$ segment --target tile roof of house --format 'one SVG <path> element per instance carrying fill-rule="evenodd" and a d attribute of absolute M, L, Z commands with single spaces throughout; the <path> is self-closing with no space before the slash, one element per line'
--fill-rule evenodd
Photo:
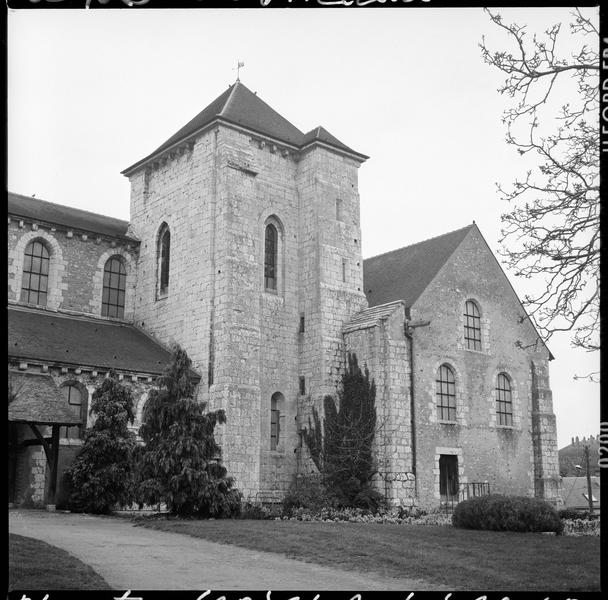
<path fill-rule="evenodd" d="M 387 318 L 399 307 L 403 307 L 404 305 L 403 301 L 400 300 L 368 308 L 358 313 L 344 326 L 343 331 L 346 332 L 368 328 L 376 325 Z"/>
<path fill-rule="evenodd" d="M 562 483 L 561 496 L 564 502 L 563 508 L 571 508 L 588 509 L 589 505 L 587 497 L 588 491 L 587 476 L 580 477 L 562 477 Z M 594 507 L 599 508 L 601 499 L 600 494 L 600 478 L 597 476 L 591 476 L 591 483 L 592 493 L 594 500 Z"/>
<path fill-rule="evenodd" d="M 472 224 L 452 232 L 364 260 L 363 269 L 364 291 L 371 307 L 402 299 L 409 309 L 423 292 L 469 232 L 476 225 Z"/>
<path fill-rule="evenodd" d="M 9 371 L 9 380 L 11 387 L 15 394 L 15 399 L 11 402 L 9 398 L 8 415 L 8 420 L 14 422 L 67 425 L 80 424 L 81 419 L 73 414 L 66 404 L 51 376 L 47 374 L 27 373 L 21 373 L 17 371 Z"/>
<path fill-rule="evenodd" d="M 8 307 L 8 356 L 26 361 L 39 361 L 43 363 L 94 367 L 100 369 L 113 369 L 135 373 L 156 375 L 162 373 L 170 359 L 170 352 L 133 325 L 88 317 L 74 316 L 47 311 Z M 200 379 L 200 375 L 192 371 L 193 378 Z"/>
<path fill-rule="evenodd" d="M 126 234 L 130 222 L 42 200 L 14 193 L 8 192 L 7 198 L 8 206 L 8 215 L 25 218 L 84 231 L 115 237 L 133 239 Z"/>
<path fill-rule="evenodd" d="M 300 148 L 316 141 L 321 141 L 340 150 L 348 152 L 363 159 L 369 158 L 351 149 L 320 126 L 306 134 L 302 132 L 239 81 L 237 81 L 226 90 L 153 152 L 121 172 L 128 174 L 154 157 L 185 140 L 209 124 L 217 120 L 222 120 L 262 134 L 281 142 Z"/>

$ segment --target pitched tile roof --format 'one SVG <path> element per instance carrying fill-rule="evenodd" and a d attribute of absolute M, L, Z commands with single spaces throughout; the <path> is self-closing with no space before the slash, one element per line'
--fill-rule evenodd
<path fill-rule="evenodd" d="M 8 357 L 51 364 L 64 364 L 109 369 L 154 375 L 162 373 L 170 359 L 170 352 L 140 330 L 132 325 L 87 317 L 74 316 L 42 310 L 33 310 L 14 307 L 8 307 Z M 193 377 L 200 379 L 199 375 L 193 372 Z"/>
<path fill-rule="evenodd" d="M 237 125 L 299 148 L 319 140 L 342 151 L 346 151 L 364 159 L 368 157 L 352 150 L 324 129 L 319 127 L 305 135 L 297 128 L 239 81 L 237 81 L 153 152 L 121 172 L 128 174 L 151 159 L 183 141 L 214 121 L 219 120 Z"/>
<path fill-rule="evenodd" d="M 403 300 L 396 301 L 368 308 L 358 313 L 344 326 L 343 331 L 348 332 L 367 328 L 378 324 L 383 320 L 387 318 L 398 308 L 404 306 Z"/>
<path fill-rule="evenodd" d="M 588 485 L 586 475 L 579 477 L 562 477 L 561 496 L 564 503 L 563 508 L 569 508 L 588 509 L 589 505 L 587 497 L 588 493 Z M 594 508 L 599 508 L 601 499 L 600 478 L 597 476 L 591 476 L 591 485 L 594 504 Z"/>
<path fill-rule="evenodd" d="M 426 288 L 472 228 L 477 226 L 473 224 L 461 229 L 396 250 L 364 260 L 363 265 L 364 290 L 370 307 L 388 303 L 397 300 L 403 300 L 406 308 L 410 308 Z"/>
<path fill-rule="evenodd" d="M 304 135 L 300 146 L 303 148 L 317 141 L 325 142 L 330 145 L 347 151 L 351 153 L 358 154 L 358 153 L 341 142 L 334 136 L 321 126 L 319 126 Z"/>
<path fill-rule="evenodd" d="M 25 218 L 84 231 L 115 237 L 132 239 L 126 234 L 130 222 L 42 200 L 14 193 L 8 192 L 7 198 L 8 204 L 8 215 Z"/>
<path fill-rule="evenodd" d="M 9 371 L 9 381 L 16 398 L 11 402 L 9 398 L 8 415 L 8 420 L 13 422 L 68 425 L 80 424 L 81 420 L 71 412 L 50 375 L 33 373 L 22 373 L 15 371 Z"/>

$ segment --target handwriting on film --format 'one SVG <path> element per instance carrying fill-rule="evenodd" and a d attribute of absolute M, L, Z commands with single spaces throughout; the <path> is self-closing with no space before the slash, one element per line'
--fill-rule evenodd
<path fill-rule="evenodd" d="M 408 4 L 417 2 L 426 3 L 432 2 L 430 0 L 314 0 L 318 5 L 325 6 L 343 6 L 347 7 L 352 6 L 362 7 L 373 4 Z M 136 7 L 148 4 L 151 0 L 117 0 L 128 7 Z M 85 0 L 85 8 L 89 9 L 94 1 L 101 5 L 108 5 L 112 0 Z M 265 7 L 271 5 L 273 0 L 259 0 L 260 6 Z M 65 0 L 44 0 L 49 3 L 57 3 L 62 2 Z M 43 0 L 28 0 L 35 5 Z M 299 0 L 287 0 L 288 3 L 291 4 Z M 195 0 L 202 3 L 205 0 Z M 311 0 L 302 0 L 307 3 Z"/>
<path fill-rule="evenodd" d="M 144 600 L 143 596 L 131 596 L 131 590 L 127 590 L 124 594 L 117 596 L 113 596 L 113 600 Z M 210 589 L 197 596 L 196 600 L 227 600 L 226 595 L 221 595 L 216 598 L 209 597 L 212 593 Z M 362 594 L 356 593 L 348 600 L 363 600 Z M 242 600 L 252 600 L 249 596 L 234 595 L 235 599 Z M 404 596 L 404 600 L 413 600 L 415 593 L 411 592 L 406 596 Z M 488 595 L 480 595 L 473 600 L 488 600 Z M 267 591 L 266 596 L 266 600 L 272 600 L 272 591 Z M 441 600 L 450 600 L 453 594 L 450 592 Z M 23 594 L 20 600 L 33 600 L 24 593 Z M 47 592 L 42 598 L 42 600 L 51 600 L 50 596 Z M 287 600 L 301 600 L 301 596 L 293 596 Z M 320 594 L 316 593 L 311 600 L 320 600 Z M 579 600 L 575 597 L 567 597 L 566 600 Z M 510 600 L 509 596 L 505 596 L 500 600 Z M 543 600 L 551 600 L 549 596 Z"/>

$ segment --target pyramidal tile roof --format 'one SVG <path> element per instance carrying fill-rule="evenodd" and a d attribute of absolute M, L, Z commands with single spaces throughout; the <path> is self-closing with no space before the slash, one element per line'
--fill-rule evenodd
<path fill-rule="evenodd" d="M 341 142 L 334 136 L 321 126 L 319 126 L 304 135 L 301 146 L 305 147 L 316 141 L 324 142 L 330 145 L 347 151 L 351 153 L 360 154 L 358 153 Z"/>
<path fill-rule="evenodd" d="M 305 134 L 277 112 L 238 80 L 152 153 L 121 172 L 127 175 L 153 158 L 192 136 L 213 122 L 222 121 L 242 127 L 298 148 L 302 148 L 318 141 L 322 142 L 339 150 L 348 152 L 364 160 L 368 157 L 351 149 L 320 126 Z"/>
<path fill-rule="evenodd" d="M 364 260 L 363 265 L 364 290 L 370 307 L 381 305 L 397 300 L 403 300 L 406 308 L 410 308 L 428 286 L 449 258 L 475 225 L 471 224 L 463 228 L 402 248 Z"/>

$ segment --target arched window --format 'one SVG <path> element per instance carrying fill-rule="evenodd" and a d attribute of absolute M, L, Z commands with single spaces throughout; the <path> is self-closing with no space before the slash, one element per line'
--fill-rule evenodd
<path fill-rule="evenodd" d="M 119 256 L 114 256 L 107 261 L 104 267 L 103 283 L 102 302 L 102 316 L 123 318 L 124 314 L 126 282 L 126 270 L 122 261 Z"/>
<path fill-rule="evenodd" d="M 20 301 L 41 306 L 46 306 L 47 300 L 50 257 L 49 251 L 43 243 L 39 240 L 34 240 L 27 245 L 24 254 L 24 258 L 21 297 Z"/>
<path fill-rule="evenodd" d="M 498 417 L 498 424 L 504 426 L 513 426 L 513 413 L 512 396 L 511 383 L 509 378 L 505 373 L 501 373 L 497 376 L 496 389 L 496 409 Z"/>
<path fill-rule="evenodd" d="M 265 233 L 265 247 L 264 270 L 264 280 L 265 290 L 277 292 L 278 258 L 278 232 L 276 226 L 271 223 L 266 226 Z"/>
<path fill-rule="evenodd" d="M 279 443 L 280 429 L 280 410 L 283 396 L 280 392 L 276 392 L 271 398 L 270 423 L 270 449 L 276 451 Z"/>
<path fill-rule="evenodd" d="M 75 416 L 81 420 L 82 424 L 81 426 L 62 427 L 62 436 L 69 439 L 80 439 L 84 436 L 84 432 L 86 425 L 87 403 L 87 397 L 86 390 L 83 390 L 82 387 L 73 383 L 69 383 L 61 387 L 61 392 L 64 399 Z"/>
<path fill-rule="evenodd" d="M 465 319 L 464 329 L 464 333 L 467 349 L 476 350 L 480 351 L 482 349 L 481 342 L 481 325 L 480 312 L 477 304 L 473 301 L 470 300 L 465 303 L 465 311 L 464 315 Z"/>
<path fill-rule="evenodd" d="M 452 369 L 448 365 L 444 364 L 438 368 L 436 383 L 436 392 L 438 415 L 439 420 L 456 422 L 456 402 L 455 379 Z"/>
<path fill-rule="evenodd" d="M 164 223 L 160 230 L 158 246 L 158 272 L 159 276 L 158 285 L 158 292 L 159 296 L 164 296 L 168 293 L 169 281 L 170 257 L 170 232 L 167 225 Z"/>

